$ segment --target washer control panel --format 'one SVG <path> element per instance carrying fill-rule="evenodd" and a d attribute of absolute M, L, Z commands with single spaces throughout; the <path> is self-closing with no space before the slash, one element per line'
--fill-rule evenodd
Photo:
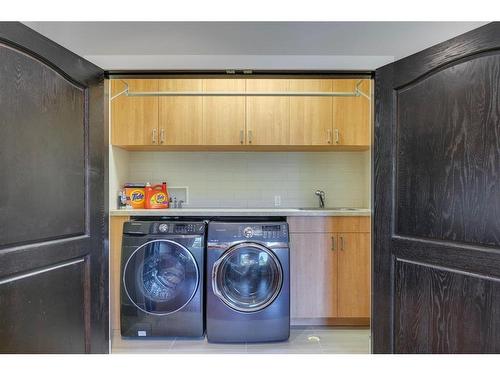
<path fill-rule="evenodd" d="M 202 221 L 143 221 L 137 220 L 135 221 L 129 221 L 124 223 L 123 234 L 136 235 L 146 235 L 150 234 L 161 235 L 204 235 L 207 229 L 207 223 Z"/>

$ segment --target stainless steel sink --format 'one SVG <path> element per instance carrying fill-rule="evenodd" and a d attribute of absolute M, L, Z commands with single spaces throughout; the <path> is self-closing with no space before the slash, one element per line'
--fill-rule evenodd
<path fill-rule="evenodd" d="M 304 208 L 297 208 L 300 210 L 329 210 L 348 211 L 356 211 L 357 209 L 358 208 L 344 207 L 327 207 L 323 208 L 315 207 L 308 207 Z"/>

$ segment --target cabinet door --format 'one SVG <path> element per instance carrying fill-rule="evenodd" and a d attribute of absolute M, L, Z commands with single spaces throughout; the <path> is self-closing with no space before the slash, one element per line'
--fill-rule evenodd
<path fill-rule="evenodd" d="M 371 125 L 371 101 L 362 95 L 358 97 L 333 97 L 333 140 L 334 144 L 343 145 L 370 145 L 371 139 L 370 133 Z M 359 79 L 338 79 L 333 81 L 333 86 L 332 88 L 334 92 L 353 92 Z M 371 91 L 370 83 L 370 79 L 364 79 L 359 88 L 365 93 L 369 95 Z"/>
<path fill-rule="evenodd" d="M 202 105 L 202 96 L 162 96 L 159 100 L 159 122 L 160 144 L 171 145 L 203 145 Z M 202 91 L 202 79 L 161 79 L 159 82 L 159 91 Z"/>
<path fill-rule="evenodd" d="M 203 98 L 203 125 L 206 145 L 239 145 L 245 143 L 245 97 L 212 97 L 208 96 Z M 203 79 L 203 92 L 218 91 L 224 92 L 231 91 L 245 92 L 245 80 L 239 79 Z"/>
<path fill-rule="evenodd" d="M 289 141 L 290 109 L 290 97 L 272 96 L 255 97 L 249 95 L 246 99 L 246 106 L 247 144 L 252 145 L 287 145 Z M 246 92 L 263 92 L 289 91 L 289 80 L 285 79 L 246 79 Z"/>
<path fill-rule="evenodd" d="M 324 318 L 337 317 L 337 261 L 336 234 L 320 233 L 309 234 L 301 233 L 294 233 L 290 234 L 291 242 L 290 254 L 291 272 L 291 318 Z"/>
<path fill-rule="evenodd" d="M 111 105 L 111 139 L 113 145 L 146 145 L 157 144 L 158 140 L 158 97 L 154 96 L 150 97 L 129 97 L 125 95 L 121 95 L 112 100 Z M 125 81 L 129 86 L 129 92 L 158 91 L 158 80 L 154 79 L 131 79 L 123 80 L 117 79 L 111 81 L 111 93 L 112 97 L 125 89 Z"/>
<path fill-rule="evenodd" d="M 370 233 L 339 233 L 338 239 L 338 317 L 370 317 Z"/>
<path fill-rule="evenodd" d="M 332 97 L 290 97 L 290 145 L 328 145 L 332 143 Z M 299 92 L 332 92 L 332 80 L 322 79 L 294 79 L 290 81 L 290 91 Z"/>

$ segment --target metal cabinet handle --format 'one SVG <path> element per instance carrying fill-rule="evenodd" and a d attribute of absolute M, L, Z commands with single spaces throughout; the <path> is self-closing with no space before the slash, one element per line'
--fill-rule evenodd
<path fill-rule="evenodd" d="M 340 248 L 343 252 L 345 248 L 345 243 L 344 236 L 340 236 L 341 247 Z"/>
<path fill-rule="evenodd" d="M 331 250 L 334 251 L 336 250 L 336 243 L 335 236 L 331 236 L 332 245 L 331 246 Z"/>
<path fill-rule="evenodd" d="M 248 133 L 248 142 L 251 143 L 252 143 L 253 138 L 253 134 L 252 130 L 249 130 Z"/>
<path fill-rule="evenodd" d="M 242 128 L 240 131 L 240 143 L 243 144 L 244 142 L 244 131 Z"/>
<path fill-rule="evenodd" d="M 329 129 L 327 131 L 327 143 L 330 144 L 332 143 L 332 131 L 333 130 Z"/>
<path fill-rule="evenodd" d="M 160 142 L 162 145 L 165 141 L 165 132 L 163 128 L 162 128 L 160 132 Z"/>
<path fill-rule="evenodd" d="M 339 142 L 339 129 L 335 129 L 335 143 L 338 144 Z"/>
<path fill-rule="evenodd" d="M 155 144 L 157 143 L 157 130 L 156 128 L 152 130 L 152 143 Z"/>

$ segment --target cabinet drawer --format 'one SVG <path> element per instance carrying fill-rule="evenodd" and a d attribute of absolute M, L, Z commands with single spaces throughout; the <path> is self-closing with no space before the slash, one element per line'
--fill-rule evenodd
<path fill-rule="evenodd" d="M 321 217 L 299 216 L 294 216 L 286 218 L 289 225 L 289 231 L 292 233 L 320 233 L 343 232 L 347 233 L 350 232 L 370 232 L 370 216 L 362 216 L 342 217 L 338 216 L 334 217 Z"/>

